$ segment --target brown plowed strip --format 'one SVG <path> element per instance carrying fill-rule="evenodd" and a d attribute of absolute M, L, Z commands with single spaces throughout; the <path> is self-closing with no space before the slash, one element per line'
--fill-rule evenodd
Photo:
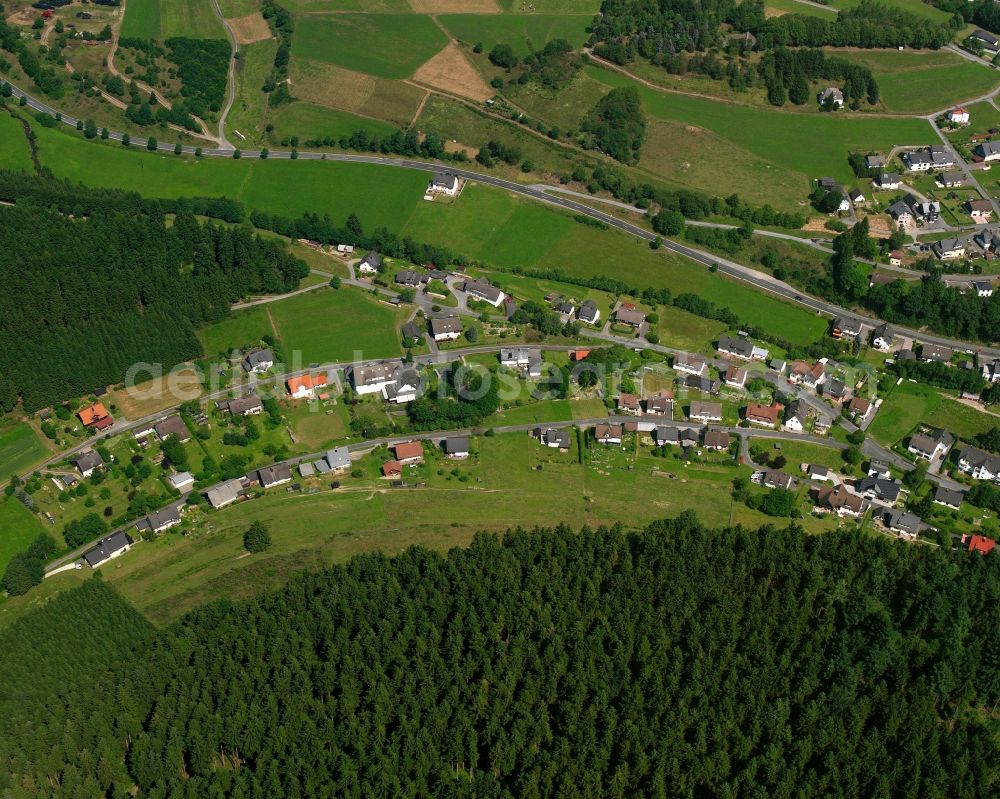
<path fill-rule="evenodd" d="M 415 80 L 446 92 L 481 102 L 491 97 L 495 93 L 465 57 L 458 45 L 452 42 L 420 67 L 413 76 Z"/>

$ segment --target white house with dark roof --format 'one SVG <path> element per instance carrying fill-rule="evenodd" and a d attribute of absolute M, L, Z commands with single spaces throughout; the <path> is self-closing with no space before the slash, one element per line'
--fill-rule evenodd
<path fill-rule="evenodd" d="M 372 275 L 377 273 L 381 267 L 382 263 L 382 255 L 374 250 L 367 253 L 359 263 L 357 269 L 358 273 L 362 275 Z"/>
<path fill-rule="evenodd" d="M 947 431 L 940 429 L 936 429 L 926 433 L 919 433 L 912 435 L 907 448 L 910 453 L 927 460 L 932 461 L 936 458 L 945 454 L 954 442 L 954 437 Z"/>
<path fill-rule="evenodd" d="M 958 457 L 958 468 L 976 480 L 983 480 L 990 481 L 997 480 L 1000 475 L 1000 456 L 971 446 L 964 446 L 961 450 Z"/>
<path fill-rule="evenodd" d="M 86 450 L 81 452 L 74 458 L 73 462 L 84 478 L 90 477 L 96 469 L 104 465 L 103 460 L 99 453 L 93 450 Z"/>
<path fill-rule="evenodd" d="M 101 540 L 92 548 L 83 554 L 83 559 L 92 569 L 110 560 L 118 557 L 129 550 L 133 543 L 132 539 L 123 532 L 119 531 Z"/>
<path fill-rule="evenodd" d="M 386 386 L 395 383 L 395 365 L 385 362 L 353 367 L 350 373 L 351 382 L 357 394 L 362 395 L 377 393 L 381 393 Z"/>
<path fill-rule="evenodd" d="M 883 172 L 873 180 L 874 184 L 879 190 L 898 190 L 902 183 L 902 178 L 898 173 L 890 172 Z"/>
<path fill-rule="evenodd" d="M 495 307 L 499 307 L 503 302 L 507 295 L 500 289 L 494 286 L 484 279 L 467 280 L 463 287 L 464 291 L 475 299 L 483 301 Z"/>
<path fill-rule="evenodd" d="M 458 194 L 460 186 L 460 180 L 456 175 L 449 173 L 436 173 L 429 184 L 428 189 L 428 193 L 438 193 L 453 197 Z"/>
<path fill-rule="evenodd" d="M 1000 40 L 991 33 L 981 29 L 976 29 L 968 36 L 968 41 L 984 53 L 993 56 L 1000 54 Z"/>
<path fill-rule="evenodd" d="M 977 144 L 973 149 L 973 154 L 979 162 L 989 162 L 1000 159 L 1000 141 L 988 141 Z"/>
<path fill-rule="evenodd" d="M 577 318 L 581 321 L 587 324 L 594 325 L 598 323 L 601 317 L 600 311 L 595 303 L 590 300 L 586 300 L 581 306 L 577 314 Z"/>
<path fill-rule="evenodd" d="M 699 356 L 692 354 L 683 352 L 679 352 L 674 357 L 672 366 L 675 371 L 689 375 L 702 377 L 706 375 L 707 371 L 707 364 L 705 360 Z"/>
<path fill-rule="evenodd" d="M 249 373 L 263 373 L 274 366 L 274 355 L 271 349 L 255 349 L 246 354 L 242 361 L 242 365 L 245 371 Z"/>
<path fill-rule="evenodd" d="M 461 336 L 462 332 L 462 325 L 461 320 L 458 316 L 450 315 L 451 316 L 432 318 L 430 321 L 430 327 L 433 337 L 436 342 L 455 340 Z"/>

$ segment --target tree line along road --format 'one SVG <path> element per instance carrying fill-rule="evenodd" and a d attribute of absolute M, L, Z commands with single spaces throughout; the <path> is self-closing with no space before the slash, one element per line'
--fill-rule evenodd
<path fill-rule="evenodd" d="M 448 164 L 411 159 L 351 154 L 298 151 L 297 160 L 319 160 L 368 164 L 411 169 L 435 173 L 445 170 L 462 178 L 497 187 L 536 201 L 589 217 L 628 234 L 650 242 L 657 238 L 655 233 L 563 196 L 547 193 L 537 184 L 530 186 Z M 830 317 L 841 317 L 871 325 L 881 324 L 882 320 L 861 314 L 814 297 L 802 294 L 799 290 L 767 274 L 722 257 L 667 239 L 662 239 L 662 248 L 685 257 L 789 302 Z M 929 344 L 937 344 L 968 352 L 977 352 L 994 357 L 1000 357 L 1000 348 L 941 336 L 910 328 L 893 325 L 901 335 Z M 71 115 L 65 115 L 5 80 L 11 87 L 14 97 L 24 97 L 29 108 L 55 117 L 68 126 L 75 128 L 79 120 Z M 182 153 L 194 155 L 199 148 L 203 157 L 233 157 L 233 150 L 182 146 Z M 267 158 L 292 159 L 292 151 L 268 151 Z M 157 142 L 156 151 L 173 154 L 176 145 Z M 241 151 L 241 158 L 259 159 L 261 151 Z M 130 138 L 130 144 L 145 148 L 148 139 Z M 117 131 L 109 131 L 109 139 L 121 142 L 124 134 Z"/>

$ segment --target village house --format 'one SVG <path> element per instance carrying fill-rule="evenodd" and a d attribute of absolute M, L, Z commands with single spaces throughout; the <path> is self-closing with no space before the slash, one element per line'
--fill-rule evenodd
<path fill-rule="evenodd" d="M 263 412 L 263 403 L 259 396 L 255 395 L 250 395 L 245 397 L 229 400 L 223 400 L 218 403 L 218 407 L 222 410 L 227 411 L 234 416 L 241 416 L 258 415 Z"/>
<path fill-rule="evenodd" d="M 405 465 L 417 464 L 423 462 L 423 447 L 420 441 L 411 441 L 393 445 L 393 450 L 395 458 L 400 464 Z"/>
<path fill-rule="evenodd" d="M 872 477 L 876 477 L 884 479 L 889 479 L 891 475 L 891 469 L 889 464 L 884 461 L 876 459 L 872 459 L 869 464 L 867 471 L 867 476 Z"/>
<path fill-rule="evenodd" d="M 996 548 L 996 543 L 993 539 L 977 534 L 973 535 L 963 534 L 961 538 L 962 544 L 966 546 L 968 552 L 983 555 L 987 555 Z"/>
<path fill-rule="evenodd" d="M 104 465 L 104 462 L 100 454 L 93 450 L 89 449 L 81 452 L 72 460 L 74 464 L 84 478 L 90 477 L 96 469 Z"/>
<path fill-rule="evenodd" d="M 802 433 L 805 429 L 807 418 L 803 412 L 789 410 L 782 425 L 782 429 L 788 432 Z"/>
<path fill-rule="evenodd" d="M 590 300 L 586 300 L 581 306 L 576 316 L 580 321 L 590 325 L 596 325 L 599 321 L 601 316 L 600 311 L 595 303 Z"/>
<path fill-rule="evenodd" d="M 876 153 L 865 155 L 865 167 L 870 170 L 875 169 L 883 169 L 887 163 L 886 159 L 883 155 Z"/>
<path fill-rule="evenodd" d="M 693 354 L 681 352 L 674 355 L 672 367 L 675 371 L 690 375 L 702 377 L 706 375 L 707 371 L 707 364 L 705 360 L 699 356 Z"/>
<path fill-rule="evenodd" d="M 351 467 L 350 451 L 346 445 L 329 450 L 322 460 L 316 463 L 322 473 L 334 472 L 335 473 L 345 471 Z"/>
<path fill-rule="evenodd" d="M 429 184 L 428 189 L 428 193 L 439 193 L 450 197 L 454 197 L 458 194 L 460 186 L 460 180 L 456 175 L 449 173 L 436 173 Z"/>
<path fill-rule="evenodd" d="M 721 422 L 723 418 L 722 404 L 718 402 L 714 402 L 697 400 L 692 400 L 690 406 L 689 418 L 693 420 L 705 423 L 712 422 Z"/>
<path fill-rule="evenodd" d="M 785 373 L 788 367 L 786 360 L 775 358 L 768 363 L 770 369 L 781 375 Z"/>
<path fill-rule="evenodd" d="M 865 327 L 856 320 L 851 319 L 847 317 L 836 317 L 832 324 L 831 332 L 833 337 L 838 339 L 855 338 L 861 334 Z"/>
<path fill-rule="evenodd" d="M 715 429 L 707 428 L 704 434 L 704 445 L 706 449 L 719 452 L 728 450 L 731 444 L 731 436 L 727 431 Z"/>
<path fill-rule="evenodd" d="M 901 538 L 911 540 L 915 539 L 920 530 L 924 526 L 922 520 L 914 514 L 903 510 L 889 510 L 883 516 L 883 523 L 889 530 L 898 534 Z"/>
<path fill-rule="evenodd" d="M 789 382 L 796 384 L 803 384 L 811 388 L 815 389 L 821 385 L 826 379 L 825 365 L 821 362 L 812 365 L 803 361 L 798 360 L 793 363 L 789 377 Z"/>
<path fill-rule="evenodd" d="M 141 534 L 158 534 L 179 524 L 181 521 L 179 506 L 172 505 L 157 512 L 150 514 L 136 522 L 136 530 Z"/>
<path fill-rule="evenodd" d="M 102 403 L 95 403 L 78 411 L 77 415 L 83 425 L 87 428 L 94 431 L 102 431 L 107 429 L 113 425 L 114 419 L 108 412 Z"/>
<path fill-rule="evenodd" d="M 167 479 L 172 488 L 181 493 L 187 491 L 193 487 L 195 482 L 193 475 L 187 471 L 183 471 L 170 475 Z"/>
<path fill-rule="evenodd" d="M 290 467 L 286 464 L 277 464 L 258 469 L 255 476 L 261 487 L 265 489 L 291 482 L 292 476 Z"/>
<path fill-rule="evenodd" d="M 773 428 L 777 425 L 784 407 L 782 404 L 776 403 L 769 405 L 764 405 L 756 403 L 749 403 L 746 408 L 745 415 L 746 420 L 751 424 L 768 428 Z"/>
<path fill-rule="evenodd" d="M 963 173 L 959 171 L 944 171 L 937 176 L 936 181 L 942 188 L 950 188 L 962 186 L 965 182 L 965 178 Z"/>
<path fill-rule="evenodd" d="M 1000 456 L 971 446 L 964 446 L 958 454 L 958 466 L 961 471 L 969 475 L 976 480 L 985 480 L 989 481 L 996 480 L 1000 477 Z"/>
<path fill-rule="evenodd" d="M 678 444 L 683 448 L 687 449 L 697 444 L 699 439 L 697 431 L 689 428 L 682 428 L 662 426 L 658 426 L 654 431 L 653 439 L 658 446 L 662 446 Z"/>
<path fill-rule="evenodd" d="M 864 420 L 869 414 L 872 407 L 872 402 L 866 398 L 855 396 L 851 400 L 848 406 L 848 413 L 857 420 Z"/>
<path fill-rule="evenodd" d="M 404 323 L 401 329 L 401 333 L 404 340 L 408 340 L 418 342 L 423 338 L 423 330 L 415 321 L 409 321 Z"/>
<path fill-rule="evenodd" d="M 212 507 L 218 509 L 226 506 L 234 502 L 239 499 L 243 492 L 243 484 L 241 480 L 237 479 L 230 479 L 209 490 L 206 494 L 208 500 Z"/>
<path fill-rule="evenodd" d="M 834 87 L 827 87 L 818 94 L 818 101 L 820 105 L 831 107 L 839 108 L 844 105 L 844 96 L 841 89 Z"/>
<path fill-rule="evenodd" d="M 970 121 L 970 114 L 964 107 L 957 107 L 948 111 L 946 115 L 947 120 L 953 124 L 960 125 L 968 125 Z"/>
<path fill-rule="evenodd" d="M 598 443 L 605 445 L 620 445 L 622 441 L 623 430 L 622 425 L 602 423 L 595 426 L 595 438 Z"/>
<path fill-rule="evenodd" d="M 833 478 L 833 474 L 828 467 L 816 464 L 806 464 L 804 469 L 807 475 L 808 479 L 815 481 L 830 482 L 834 482 Z"/>
<path fill-rule="evenodd" d="M 964 208 L 975 223 L 984 223 L 988 221 L 993 212 L 993 208 L 990 200 L 980 199 L 967 200 L 964 204 Z"/>
<path fill-rule="evenodd" d="M 442 450 L 447 457 L 460 460 L 469 458 L 470 452 L 470 440 L 468 436 L 456 436 L 447 438 L 441 442 Z"/>
<path fill-rule="evenodd" d="M 851 188 L 848 193 L 848 198 L 851 204 L 855 206 L 860 206 L 866 204 L 867 200 L 862 192 L 857 188 Z"/>
<path fill-rule="evenodd" d="M 635 328 L 640 328 L 646 321 L 646 314 L 636 309 L 634 305 L 623 303 L 615 310 L 615 321 L 620 324 L 626 325 Z"/>
<path fill-rule="evenodd" d="M 745 386 L 748 375 L 747 369 L 733 365 L 729 365 L 724 376 L 724 381 L 727 386 L 741 389 Z"/>
<path fill-rule="evenodd" d="M 750 360 L 752 356 L 754 348 L 753 342 L 748 339 L 741 337 L 734 338 L 727 335 L 721 335 L 716 349 L 724 355 L 737 359 Z"/>
<path fill-rule="evenodd" d="M 872 346 L 879 350 L 884 352 L 890 350 L 893 344 L 895 336 L 894 330 L 887 323 L 883 323 L 874 329 L 872 336 Z"/>
<path fill-rule="evenodd" d="M 559 314 L 560 323 L 565 325 L 572 321 L 576 314 L 576 308 L 571 302 L 563 301 L 556 304 L 555 309 L 556 313 Z"/>
<path fill-rule="evenodd" d="M 795 485 L 795 481 L 793 477 L 781 471 L 772 469 L 767 469 L 754 475 L 753 479 L 765 488 L 773 489 L 792 490 Z"/>
<path fill-rule="evenodd" d="M 914 219 L 911 207 L 906 203 L 902 201 L 896 201 L 889 206 L 887 212 L 898 225 L 901 228 L 913 223 Z"/>
<path fill-rule="evenodd" d="M 715 395 L 719 394 L 721 386 L 721 382 L 707 377 L 702 377 L 695 375 L 687 375 L 681 383 L 687 389 Z"/>
<path fill-rule="evenodd" d="M 185 443 L 191 440 L 191 434 L 187 426 L 178 414 L 174 414 L 159 421 L 154 425 L 154 430 L 157 437 L 161 442 L 173 435 L 180 443 Z"/>
<path fill-rule="evenodd" d="M 396 404 L 402 404 L 410 402 L 416 399 L 420 391 L 421 383 L 419 374 L 415 368 L 401 365 L 397 367 L 393 373 L 393 381 L 383 386 L 382 391 L 383 398 L 388 402 Z"/>
<path fill-rule="evenodd" d="M 672 418 L 673 400 L 673 396 L 671 392 L 667 391 L 662 391 L 645 399 L 645 410 L 646 414 L 667 418 Z"/>
<path fill-rule="evenodd" d="M 125 532 L 118 531 L 98 542 L 95 546 L 84 553 L 83 559 L 91 568 L 95 568 L 110 560 L 118 557 L 129 550 L 134 542 Z"/>
<path fill-rule="evenodd" d="M 822 396 L 839 405 L 843 403 L 849 396 L 851 392 L 850 388 L 842 381 L 835 378 L 831 378 L 822 385 Z"/>
<path fill-rule="evenodd" d="M 461 319 L 457 316 L 451 316 L 432 318 L 430 321 L 430 328 L 432 336 L 436 342 L 455 340 L 461 336 L 462 332 L 462 324 Z"/>
<path fill-rule="evenodd" d="M 874 179 L 874 186 L 880 190 L 889 191 L 898 190 L 902 183 L 902 177 L 898 173 L 890 172 L 883 172 Z"/>
<path fill-rule="evenodd" d="M 947 507 L 954 510 L 959 510 L 964 498 L 964 492 L 948 488 L 944 486 L 939 486 L 936 490 L 933 499 L 934 503 Z"/>
<path fill-rule="evenodd" d="M 970 284 L 971 289 L 976 292 L 977 296 L 983 298 L 987 298 L 992 296 L 994 292 L 994 287 L 992 283 L 987 280 L 981 280 L 979 281 L 972 281 Z"/>
<path fill-rule="evenodd" d="M 1000 39 L 985 30 L 977 29 L 970 34 L 968 38 L 971 44 L 981 50 L 986 55 L 992 57 L 1000 54 Z"/>
<path fill-rule="evenodd" d="M 935 200 L 929 201 L 917 200 L 911 196 L 907 198 L 911 205 L 915 219 L 927 223 L 933 223 L 939 219 L 941 211 L 941 206 L 940 202 Z"/>
<path fill-rule="evenodd" d="M 981 370 L 984 380 L 993 383 L 1000 381 L 1000 359 L 991 359 L 993 360 L 984 361 L 981 367 Z"/>
<path fill-rule="evenodd" d="M 858 480 L 855 484 L 855 493 L 871 500 L 876 500 L 889 504 L 894 504 L 898 499 L 901 488 L 901 483 L 890 479 L 869 476 Z"/>
<path fill-rule="evenodd" d="M 382 393 L 385 387 L 395 383 L 395 365 L 385 362 L 353 367 L 350 371 L 350 379 L 355 391 L 358 395 L 364 395 L 376 393 Z"/>
<path fill-rule="evenodd" d="M 951 447 L 954 442 L 954 437 L 948 432 L 942 429 L 936 429 L 926 433 L 919 433 L 912 436 L 907 448 L 910 453 L 929 461 L 944 455 Z"/>
<path fill-rule="evenodd" d="M 570 444 L 570 435 L 567 430 L 552 428 L 535 428 L 534 435 L 543 445 L 549 448 L 558 449 L 563 452 L 568 451 Z"/>
<path fill-rule="evenodd" d="M 524 347 L 513 347 L 511 348 L 501 348 L 499 358 L 502 366 L 518 370 L 525 376 L 531 378 L 541 377 L 542 371 L 542 360 L 540 350 Z"/>
<path fill-rule="evenodd" d="M 976 160 L 982 162 L 991 162 L 1000 158 L 1000 141 L 988 141 L 980 143 L 973 148 L 973 155 Z"/>
<path fill-rule="evenodd" d="M 408 288 L 419 288 L 427 279 L 425 275 L 414 270 L 407 269 L 396 272 L 394 279 L 395 284 Z"/>
<path fill-rule="evenodd" d="M 488 303 L 494 307 L 498 307 L 504 302 L 506 295 L 503 291 L 492 285 L 486 279 L 475 279 L 464 282 L 463 290 L 475 299 Z"/>
<path fill-rule="evenodd" d="M 336 250 L 339 255 L 344 256 L 348 256 L 353 254 L 355 249 L 355 245 L 345 244 L 341 243 L 336 245 Z"/>
<path fill-rule="evenodd" d="M 255 349 L 246 354 L 242 361 L 242 365 L 245 371 L 249 373 L 261 373 L 265 372 L 274 366 L 274 356 L 272 350 L 268 349 Z"/>
<path fill-rule="evenodd" d="M 375 251 L 369 251 L 358 264 L 357 270 L 360 275 L 373 275 L 379 272 L 382 265 L 382 255 Z"/>
<path fill-rule="evenodd" d="M 637 395 L 629 393 L 620 393 L 616 402 L 616 407 L 619 412 L 632 415 L 640 415 L 642 410 L 639 398 Z"/>
<path fill-rule="evenodd" d="M 286 383 L 289 394 L 294 399 L 312 399 L 315 395 L 315 389 L 327 386 L 327 378 L 326 374 L 308 375 L 290 378 Z"/>
<path fill-rule="evenodd" d="M 384 478 L 393 479 L 399 479 L 402 475 L 402 464 L 395 460 L 391 460 L 384 463 L 381 468 L 381 471 Z"/>
<path fill-rule="evenodd" d="M 827 486 L 817 489 L 815 495 L 817 512 L 834 512 L 840 517 L 860 517 L 867 511 L 868 505 L 865 499 L 849 491 L 844 484 L 834 486 Z"/>
<path fill-rule="evenodd" d="M 920 356 L 921 360 L 928 362 L 950 363 L 955 352 L 949 347 L 936 344 L 924 344 Z"/>

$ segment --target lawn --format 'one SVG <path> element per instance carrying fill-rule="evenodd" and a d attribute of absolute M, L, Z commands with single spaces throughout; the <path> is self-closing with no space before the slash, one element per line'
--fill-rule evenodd
<path fill-rule="evenodd" d="M 885 0 L 885 5 L 903 10 L 935 22 L 947 22 L 952 15 L 947 12 L 939 9 L 921 0 Z M 830 5 L 837 10 L 848 10 L 858 6 L 863 0 L 830 0 Z"/>
<path fill-rule="evenodd" d="M 905 381 L 893 388 L 884 401 L 868 430 L 869 434 L 883 443 L 889 445 L 901 441 L 920 423 L 943 428 L 962 438 L 969 438 L 994 426 L 1000 426 L 1000 418 L 983 412 L 952 399 L 933 387 Z"/>
<path fill-rule="evenodd" d="M 304 367 L 310 363 L 329 363 L 401 356 L 401 348 L 397 326 L 410 309 L 396 310 L 371 298 L 359 290 L 346 287 L 340 290 L 320 289 L 266 306 L 273 318 L 290 363 L 295 364 L 297 353 Z"/>
<path fill-rule="evenodd" d="M 423 171 L 338 162 L 274 160 L 254 161 L 219 159 L 196 160 L 126 149 L 121 146 L 88 142 L 70 133 L 38 126 L 37 131 L 43 163 L 59 176 L 91 185 L 133 190 L 150 197 L 224 196 L 243 200 L 249 207 L 284 215 L 299 215 L 308 212 L 327 214 L 338 223 L 355 211 L 368 230 L 381 226 L 397 229 L 400 220 L 408 217 L 421 198 L 429 177 Z"/>
<path fill-rule="evenodd" d="M 0 575 L 5 570 L 10 559 L 19 552 L 25 550 L 44 528 L 38 518 L 14 498 L 0 498 Z M 54 537 L 59 540 L 58 533 L 54 533 Z"/>
<path fill-rule="evenodd" d="M 796 0 L 766 0 L 765 5 L 765 11 L 773 10 L 781 13 L 775 15 L 788 14 L 798 14 L 819 17 L 825 19 L 832 19 L 836 13 L 836 10 L 831 8 L 821 8 L 815 4 L 801 3 Z"/>
<path fill-rule="evenodd" d="M 910 50 L 848 50 L 835 49 L 826 51 L 828 55 L 841 57 L 871 69 L 878 83 L 881 97 L 880 107 L 884 110 L 901 113 L 927 113 L 938 110 L 968 97 L 986 93 L 1000 82 L 997 73 L 987 67 L 945 50 L 932 51 Z"/>
<path fill-rule="evenodd" d="M 801 114 L 734 105 L 707 99 L 658 91 L 639 84 L 622 74 L 592 66 L 586 68 L 587 74 L 610 87 L 634 86 L 639 90 L 646 112 L 656 118 L 683 122 L 713 131 L 738 147 L 777 165 L 797 171 L 809 179 L 828 174 L 848 184 L 854 179 L 846 158 L 851 151 L 887 150 L 894 144 L 925 144 L 936 138 L 925 120 L 905 118 L 869 118 L 836 114 Z M 725 184 L 716 182 L 703 188 L 725 195 Z M 729 161 L 720 157 L 719 179 L 724 178 Z"/>
<path fill-rule="evenodd" d="M 385 122 L 356 115 L 351 113 L 305 102 L 298 101 L 280 108 L 273 118 L 274 130 L 271 141 L 276 144 L 283 139 L 298 136 L 301 142 L 311 139 L 321 139 L 328 136 L 336 141 L 359 130 L 364 130 L 373 135 L 383 137 L 392 135 L 397 128 Z"/>
<path fill-rule="evenodd" d="M 12 475 L 23 473 L 36 463 L 44 459 L 49 455 L 49 451 L 31 426 L 23 422 L 10 427 L 0 430 L 0 484 L 6 484 Z"/>
<path fill-rule="evenodd" d="M 478 14 L 442 14 L 437 18 L 455 38 L 469 45 L 481 43 L 486 51 L 501 43 L 510 45 L 519 56 L 524 56 L 535 50 L 541 50 L 550 40 L 565 39 L 575 47 L 581 47 L 588 38 L 587 29 L 594 17 L 590 13 L 567 14 L 554 14 L 535 13 L 526 15 L 506 14 L 501 16 Z"/>
<path fill-rule="evenodd" d="M 782 469 L 792 475 L 797 477 L 801 476 L 800 467 L 802 463 L 823 465 L 838 471 L 843 471 L 845 464 L 838 448 L 825 446 L 805 441 L 785 440 L 778 441 L 764 438 L 751 439 L 751 447 L 755 446 L 765 450 L 770 454 L 780 454 L 786 458 L 786 464 Z"/>
<path fill-rule="evenodd" d="M 569 454 L 545 449 L 522 433 L 473 439 L 474 456 L 468 463 L 454 464 L 435 455 L 429 464 L 407 473 L 427 484 L 422 489 L 392 490 L 381 480 L 343 478 L 344 488 L 332 492 L 324 481 L 313 481 L 320 491 L 309 495 L 278 491 L 197 520 L 186 538 L 170 533 L 151 543 L 144 543 L 102 569 L 102 576 L 157 624 L 168 623 L 199 604 L 222 597 L 235 599 L 280 586 L 299 570 L 341 562 L 356 554 L 375 551 L 392 554 L 414 544 L 440 550 L 468 544 L 477 530 L 502 531 L 514 526 L 611 523 L 625 519 L 630 527 L 693 508 L 707 524 L 738 523 L 760 525 L 768 518 L 730 502 L 728 485 L 736 475 L 749 473 L 728 463 L 683 465 L 680 461 L 622 454 L 610 475 L 578 460 L 575 437 Z M 246 557 L 242 547 L 242 533 L 256 519 L 269 526 L 273 544 L 268 553 Z M 803 519 L 809 529 L 829 529 L 829 522 Z M 77 574 L 51 578 L 68 587 L 76 583 Z M 378 460 L 365 458 L 366 472 L 373 473 Z M 464 483 L 451 474 L 453 468 L 468 478 Z M 29 596 L 8 606 L 14 612 L 18 603 L 31 600 Z"/>
<path fill-rule="evenodd" d="M 28 145 L 21 123 L 6 113 L 0 111 L 0 168 L 15 169 L 30 171 L 32 167 Z"/>
<path fill-rule="evenodd" d="M 240 349 L 246 346 L 258 345 L 264 335 L 276 336 L 276 332 L 272 326 L 268 312 L 269 305 L 263 305 L 234 313 L 224 320 L 200 329 L 197 333 L 207 357 L 228 357 L 234 349 Z"/>
<path fill-rule="evenodd" d="M 418 67 L 429 59 L 447 44 L 447 36 L 428 16 L 409 14 L 362 14 L 343 13 L 329 16 L 316 15 L 298 18 L 291 52 L 294 56 L 328 62 L 381 77 L 401 79 L 410 77 Z"/>
<path fill-rule="evenodd" d="M 660 343 L 666 346 L 693 352 L 713 351 L 712 342 L 717 340 L 720 334 L 729 329 L 725 323 L 703 318 L 675 307 L 665 307 L 655 311 L 659 316 L 657 331 L 660 336 Z"/>
<path fill-rule="evenodd" d="M 128 0 L 125 17 L 122 23 L 121 36 L 125 38 L 134 38 L 164 40 L 173 37 L 216 39 L 226 39 L 225 32 L 214 12 L 211 3 L 204 0 Z"/>
<path fill-rule="evenodd" d="M 236 94 L 233 106 L 227 121 L 227 127 L 234 133 L 234 138 L 239 140 L 239 136 L 235 136 L 237 131 L 245 137 L 248 142 L 262 144 L 265 125 L 265 112 L 268 102 L 268 96 L 261 88 L 271 70 L 278 44 L 273 40 L 264 40 L 241 46 L 236 75 Z"/>

